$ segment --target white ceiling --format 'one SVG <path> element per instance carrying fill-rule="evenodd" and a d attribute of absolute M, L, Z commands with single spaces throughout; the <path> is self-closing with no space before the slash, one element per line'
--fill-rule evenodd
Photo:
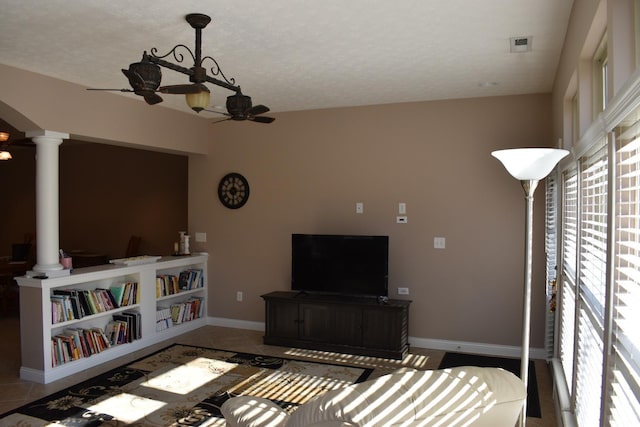
<path fill-rule="evenodd" d="M 183 19 L 187 13 L 203 13 L 212 17 L 212 22 L 203 31 L 202 54 L 214 57 L 227 77 L 234 78 L 245 94 L 252 96 L 254 104 L 265 104 L 275 112 L 431 100 L 551 92 L 573 0 L 321 0 L 242 0 L 238 1 L 192 0 L 0 0 L 0 63 L 28 70 L 94 88 L 128 88 L 128 82 L 120 69 L 140 60 L 143 52 L 155 47 L 162 56 L 179 43 L 194 49 L 194 31 Z M 510 53 L 510 37 L 531 36 L 533 50 L 527 53 Z M 188 83 L 186 76 L 164 68 L 162 85 Z M 180 95 L 164 95 L 162 106 L 189 111 Z M 223 105 L 229 90 L 213 88 L 213 105 Z M 183 64 L 187 68 L 193 65 L 188 57 Z"/>

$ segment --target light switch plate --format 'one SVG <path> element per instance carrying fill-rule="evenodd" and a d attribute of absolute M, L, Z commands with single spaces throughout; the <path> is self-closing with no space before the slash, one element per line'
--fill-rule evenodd
<path fill-rule="evenodd" d="M 445 249 L 446 245 L 446 239 L 443 237 L 434 237 L 434 248 L 439 249 Z"/>
<path fill-rule="evenodd" d="M 195 235 L 195 241 L 204 243 L 207 241 L 207 237 L 206 232 L 196 232 Z"/>

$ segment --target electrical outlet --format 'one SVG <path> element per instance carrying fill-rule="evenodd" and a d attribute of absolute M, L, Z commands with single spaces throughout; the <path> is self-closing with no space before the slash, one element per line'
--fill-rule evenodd
<path fill-rule="evenodd" d="M 409 288 L 403 287 L 398 287 L 397 290 L 397 294 L 400 295 L 409 295 Z"/>
<path fill-rule="evenodd" d="M 406 214 L 406 203 L 402 202 L 398 204 L 398 213 L 401 214 Z"/>
<path fill-rule="evenodd" d="M 207 237 L 206 232 L 196 232 L 195 235 L 195 241 L 198 242 L 204 243 L 207 241 Z"/>
<path fill-rule="evenodd" d="M 237 302 L 242 302 L 243 300 L 243 292 L 241 291 L 237 291 L 237 293 L 236 298 Z"/>
<path fill-rule="evenodd" d="M 439 249 L 445 249 L 446 245 L 446 239 L 443 237 L 434 237 L 434 248 Z"/>

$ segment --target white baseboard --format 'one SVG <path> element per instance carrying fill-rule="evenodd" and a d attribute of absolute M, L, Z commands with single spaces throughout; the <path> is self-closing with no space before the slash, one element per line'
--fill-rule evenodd
<path fill-rule="evenodd" d="M 24 380 L 35 382 L 40 384 L 44 384 L 46 383 L 44 371 L 30 368 L 26 367 L 20 367 L 20 378 Z"/>
<path fill-rule="evenodd" d="M 207 317 L 207 323 L 208 325 L 240 329 L 260 331 L 265 331 L 265 326 L 264 322 L 254 322 L 242 320 L 225 318 L 213 317 Z"/>
<path fill-rule="evenodd" d="M 482 343 L 442 340 L 414 337 L 409 337 L 409 342 L 412 347 L 466 353 L 480 354 L 505 357 L 521 357 L 520 347 L 516 346 L 510 346 Z M 214 317 L 207 317 L 207 325 L 259 331 L 265 331 L 265 326 L 263 322 L 254 322 L 234 319 Z M 529 356 L 533 359 L 546 359 L 546 351 L 542 348 L 532 348 Z"/>
<path fill-rule="evenodd" d="M 510 346 L 494 344 L 471 342 L 442 340 L 413 337 L 409 337 L 410 346 L 428 349 L 464 353 L 479 354 L 495 356 L 519 358 L 521 355 L 521 347 L 517 346 Z M 530 359 L 546 359 L 546 351 L 542 348 L 530 348 Z"/>

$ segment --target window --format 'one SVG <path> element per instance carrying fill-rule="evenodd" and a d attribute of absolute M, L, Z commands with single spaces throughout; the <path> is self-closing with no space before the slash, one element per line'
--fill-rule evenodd
<path fill-rule="evenodd" d="M 598 148 L 581 160 L 579 198 L 578 294 L 578 312 L 576 338 L 575 389 L 575 413 L 580 426 L 598 426 L 600 418 L 604 339 L 604 312 L 606 288 L 607 246 L 607 208 L 608 158 L 605 144 L 599 144 Z"/>
<path fill-rule="evenodd" d="M 640 425 L 640 107 L 606 138 L 597 143 L 579 160 L 575 168 L 563 172 L 561 183 L 561 268 L 559 278 L 560 284 L 556 319 L 558 323 L 557 357 L 570 396 L 568 409 L 572 411 L 578 426 L 619 426 Z"/>
<path fill-rule="evenodd" d="M 562 261 L 561 266 L 562 270 L 559 294 L 559 309 L 558 313 L 559 325 L 558 350 L 566 382 L 570 388 L 569 393 L 573 394 L 574 337 L 575 333 L 576 266 L 577 260 L 577 220 L 578 216 L 577 207 L 578 194 L 577 171 L 573 170 L 563 173 L 562 230 Z"/>
<path fill-rule="evenodd" d="M 640 425 L 640 259 L 640 138 L 640 125 L 636 123 L 628 129 L 620 126 L 616 132 L 616 168 L 615 187 L 616 191 L 615 230 L 615 254 L 612 320 L 611 387 L 609 391 L 608 414 L 611 426 Z"/>
<path fill-rule="evenodd" d="M 605 110 L 609 98 L 608 87 L 608 67 L 607 44 L 606 34 L 601 41 L 599 46 L 595 54 L 593 62 L 593 74 L 594 96 L 594 100 L 593 104 L 594 108 L 594 116 Z"/>
<path fill-rule="evenodd" d="M 578 142 L 580 136 L 579 109 L 578 95 L 577 94 L 573 96 L 571 103 L 572 109 L 571 107 L 572 129 L 572 141 L 574 145 Z"/>
<path fill-rule="evenodd" d="M 546 257 L 547 309 L 547 313 L 545 325 L 545 349 L 548 359 L 553 358 L 554 348 L 555 312 L 556 308 L 557 286 L 557 200 L 558 191 L 556 175 L 552 173 L 545 180 L 545 251 Z"/>

